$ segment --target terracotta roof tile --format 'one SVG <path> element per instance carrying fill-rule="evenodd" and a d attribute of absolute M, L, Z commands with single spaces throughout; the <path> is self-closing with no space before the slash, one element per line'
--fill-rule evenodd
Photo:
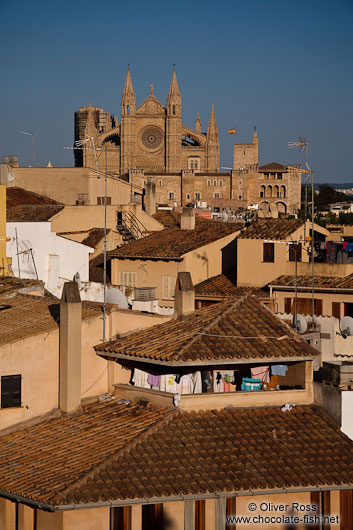
<path fill-rule="evenodd" d="M 7 222 L 43 222 L 48 221 L 55 215 L 64 209 L 64 205 L 18 205 L 20 206 L 15 206 L 7 210 Z"/>
<path fill-rule="evenodd" d="M 303 221 L 296 219 L 282 219 L 268 218 L 266 219 L 258 219 L 242 231 L 242 232 L 238 237 L 238 239 L 264 239 L 279 240 L 288 238 L 291 234 L 297 230 L 303 225 Z"/>
<path fill-rule="evenodd" d="M 180 259 L 184 254 L 225 237 L 235 233 L 240 230 L 240 225 L 204 220 L 198 222 L 193 230 L 181 230 L 176 226 L 170 227 L 123 246 L 110 252 L 110 257 L 122 259 L 126 258 L 153 259 Z"/>
<path fill-rule="evenodd" d="M 0 344 L 5 344 L 15 342 L 37 334 L 51 331 L 58 327 L 60 308 L 60 301 L 52 296 L 34 296 L 26 294 L 18 294 L 15 296 L 3 292 L 0 296 Z M 82 319 L 88 319 L 94 317 L 102 310 L 99 306 L 95 308 L 88 302 L 83 302 L 82 313 Z"/>
<path fill-rule="evenodd" d="M 89 234 L 80 242 L 83 244 L 90 247 L 95 248 L 98 244 L 104 237 L 104 228 L 92 228 L 89 232 Z M 110 231 L 110 229 L 107 229 L 107 235 Z"/>
<path fill-rule="evenodd" d="M 238 363 L 274 359 L 288 360 L 309 359 L 321 354 L 310 346 L 291 328 L 279 319 L 266 307 L 252 296 L 246 298 L 223 302 L 199 310 L 185 320 L 173 320 L 103 344 L 98 345 L 94 348 L 103 356 L 107 357 L 132 359 L 142 361 L 147 360 L 161 364 L 178 365 L 220 363 Z"/>
<path fill-rule="evenodd" d="M 13 207 L 21 205 L 58 205 L 62 203 L 60 203 L 54 200 L 49 198 L 27 190 L 23 189 L 19 187 L 8 187 L 6 191 L 6 205 L 7 209 L 13 208 Z"/>
<path fill-rule="evenodd" d="M 26 292 L 35 291 L 44 292 L 44 282 L 40 280 L 28 279 L 21 279 L 16 277 L 8 276 L 0 276 L 0 300 L 3 295 L 7 295 L 14 292 L 19 292 L 23 294 Z"/>
<path fill-rule="evenodd" d="M 195 295 L 206 296 L 214 296 L 228 298 L 243 296 L 247 294 L 252 294 L 260 297 L 268 297 L 267 293 L 261 289 L 249 287 L 239 287 L 230 279 L 229 275 L 221 274 L 203 281 L 195 286 Z"/>
<path fill-rule="evenodd" d="M 287 171 L 287 167 L 283 165 L 276 162 L 272 162 L 258 167 L 259 172 L 274 171 Z"/>
<path fill-rule="evenodd" d="M 353 289 L 353 274 L 351 274 L 342 278 L 331 276 L 326 277 L 322 276 L 314 276 L 314 284 L 315 288 L 319 288 L 326 289 L 324 288 L 335 289 Z M 295 275 L 283 275 L 270 282 L 270 285 L 277 286 L 282 286 L 295 287 L 296 281 Z M 308 275 L 301 275 L 297 277 L 297 286 L 311 288 L 312 286 L 312 277 Z"/>
<path fill-rule="evenodd" d="M 84 408 L 82 414 L 56 419 L 0 438 L 0 489 L 35 501 L 57 505 L 136 500 L 195 495 L 249 493 L 253 492 L 262 493 L 274 489 L 290 489 L 353 486 L 353 443 L 317 406 L 297 406 L 287 413 L 281 412 L 280 408 L 230 409 L 218 411 L 193 412 L 181 414 L 151 405 L 144 407 L 139 404 L 120 405 L 114 401 L 106 404 L 95 404 Z"/>

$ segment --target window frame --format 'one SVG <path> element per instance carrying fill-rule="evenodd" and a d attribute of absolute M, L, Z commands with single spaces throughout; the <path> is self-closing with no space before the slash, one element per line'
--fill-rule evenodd
<path fill-rule="evenodd" d="M 274 263 L 275 261 L 275 254 L 274 243 L 268 242 L 264 242 L 263 245 L 263 262 L 266 263 Z"/>
<path fill-rule="evenodd" d="M 11 375 L 5 375 L 1 376 L 1 401 L 0 403 L 1 409 L 10 408 L 17 408 L 22 406 L 22 374 L 15 374 Z M 15 398 L 14 394 L 18 394 Z M 17 385 L 14 384 L 17 382 Z"/>

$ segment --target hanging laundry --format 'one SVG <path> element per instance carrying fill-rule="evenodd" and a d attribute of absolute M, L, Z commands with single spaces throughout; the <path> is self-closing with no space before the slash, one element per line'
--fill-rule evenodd
<path fill-rule="evenodd" d="M 191 384 L 190 382 L 191 389 L 191 393 L 195 394 L 202 393 L 202 387 L 201 372 L 199 371 L 191 374 Z"/>
<path fill-rule="evenodd" d="M 331 264 L 336 263 L 336 257 L 338 248 L 335 242 L 329 241 L 328 243 L 328 247 L 326 257 L 326 262 Z"/>
<path fill-rule="evenodd" d="M 191 394 L 191 376 L 190 374 L 186 374 L 182 376 L 180 380 L 180 393 L 183 394 Z"/>
<path fill-rule="evenodd" d="M 205 392 L 206 392 L 211 388 L 212 384 L 211 376 L 211 372 L 207 371 L 203 371 L 201 372 L 202 384 L 202 391 Z"/>
<path fill-rule="evenodd" d="M 325 250 L 326 246 L 326 242 L 325 241 L 321 241 L 320 244 L 320 248 L 321 250 Z"/>
<path fill-rule="evenodd" d="M 286 365 L 272 365 L 271 367 L 271 371 L 272 375 L 274 375 L 285 376 L 288 369 L 288 366 Z"/>
<path fill-rule="evenodd" d="M 347 242 L 343 242 L 342 248 L 343 246 L 343 251 L 347 251 L 346 250 L 348 243 Z"/>
<path fill-rule="evenodd" d="M 251 377 L 257 379 L 261 379 L 261 381 L 265 383 L 269 383 L 270 381 L 269 366 L 258 366 L 251 368 Z"/>
<path fill-rule="evenodd" d="M 150 388 L 150 385 L 147 380 L 149 375 L 148 372 L 145 372 L 139 369 L 135 368 L 133 374 L 132 381 L 134 385 L 142 388 Z"/>
<path fill-rule="evenodd" d="M 221 374 L 218 370 L 217 373 L 215 370 L 214 375 L 214 392 L 223 392 L 223 379 Z"/>
<path fill-rule="evenodd" d="M 159 374 L 153 374 L 149 373 L 148 376 L 147 380 L 148 384 L 152 386 L 152 387 L 160 387 L 160 383 L 161 375 Z M 153 388 L 155 389 L 157 388 Z"/>
<path fill-rule="evenodd" d="M 165 375 L 161 375 L 160 388 L 161 392 L 162 391 L 173 393 L 180 393 L 180 385 L 176 383 L 176 376 L 173 374 L 163 374 Z"/>
<path fill-rule="evenodd" d="M 353 252 L 353 243 L 347 243 L 347 245 L 345 251 L 349 253 Z"/>

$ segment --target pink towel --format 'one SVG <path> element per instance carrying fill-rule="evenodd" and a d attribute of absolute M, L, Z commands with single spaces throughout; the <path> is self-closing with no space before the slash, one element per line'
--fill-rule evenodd
<path fill-rule="evenodd" d="M 257 367 L 251 368 L 251 377 L 257 379 L 261 379 L 261 381 L 265 383 L 270 383 L 269 366 L 259 366 Z"/>

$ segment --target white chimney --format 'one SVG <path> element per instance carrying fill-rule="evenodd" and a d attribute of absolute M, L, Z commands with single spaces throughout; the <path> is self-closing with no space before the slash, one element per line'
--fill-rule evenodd
<path fill-rule="evenodd" d="M 178 275 L 175 288 L 174 301 L 174 312 L 173 319 L 179 318 L 180 319 L 191 314 L 195 312 L 195 292 L 194 287 L 192 281 L 190 272 L 179 272 Z"/>
<path fill-rule="evenodd" d="M 193 230 L 195 227 L 195 220 L 194 209 L 192 208 L 183 208 L 181 216 L 180 230 Z"/>

